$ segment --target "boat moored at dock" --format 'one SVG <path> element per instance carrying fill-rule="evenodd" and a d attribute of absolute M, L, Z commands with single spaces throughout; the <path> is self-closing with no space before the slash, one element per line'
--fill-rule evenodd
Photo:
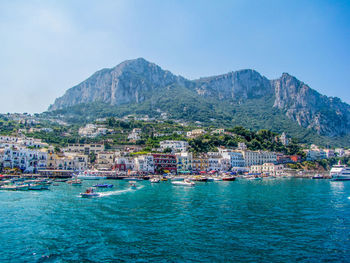
<path fill-rule="evenodd" d="M 338 164 L 333 166 L 330 171 L 330 177 L 331 177 L 333 181 L 346 181 L 350 180 L 350 167 L 349 167 L 345 165 L 341 165 L 340 162 Z"/>

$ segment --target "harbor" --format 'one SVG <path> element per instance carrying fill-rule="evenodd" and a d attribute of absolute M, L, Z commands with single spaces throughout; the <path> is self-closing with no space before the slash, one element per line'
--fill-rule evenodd
<path fill-rule="evenodd" d="M 58 182 L 46 191 L 0 191 L 0 238 L 7 241 L 2 244 L 1 262 L 10 262 L 14 259 L 23 262 L 66 262 L 91 261 L 95 262 L 108 261 L 113 258 L 121 261 L 136 258 L 141 261 L 185 261 L 190 258 L 199 257 L 206 262 L 243 261 L 265 261 L 284 262 L 288 253 L 288 261 L 340 261 L 344 262 L 348 260 L 350 224 L 350 182 L 340 182 L 286 177 L 274 179 L 248 180 L 239 178 L 234 181 L 196 182 L 194 187 L 174 186 L 171 180 L 152 183 L 148 180 L 136 181 L 136 189 L 131 188 L 128 180 L 82 180 L 82 185 L 74 186 L 65 182 Z M 80 193 L 97 184 L 112 184 L 113 188 L 95 188 L 100 196 L 92 198 L 81 198 Z"/>

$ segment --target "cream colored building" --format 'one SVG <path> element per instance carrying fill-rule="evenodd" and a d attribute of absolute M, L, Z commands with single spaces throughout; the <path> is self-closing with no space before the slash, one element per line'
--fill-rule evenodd
<path fill-rule="evenodd" d="M 102 168 L 106 169 L 110 169 L 113 167 L 115 160 L 115 153 L 113 152 L 108 152 L 102 151 L 104 152 L 100 152 L 97 154 L 96 165 L 98 169 Z"/>
<path fill-rule="evenodd" d="M 69 146 L 62 150 L 65 152 L 72 152 L 81 153 L 87 155 L 88 155 L 92 152 L 96 154 L 105 150 L 104 144 L 95 143 L 97 144 L 69 144 L 67 145 Z"/>
<path fill-rule="evenodd" d="M 284 166 L 280 164 L 278 165 L 271 163 L 265 163 L 262 165 L 252 165 L 250 168 L 250 173 L 260 173 L 268 175 L 276 176 L 280 176 L 283 174 L 284 170 Z"/>

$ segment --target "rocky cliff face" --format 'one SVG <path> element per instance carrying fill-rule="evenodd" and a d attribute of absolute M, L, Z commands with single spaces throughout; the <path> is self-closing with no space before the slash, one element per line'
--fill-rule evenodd
<path fill-rule="evenodd" d="M 200 101 L 209 98 L 220 103 L 243 103 L 248 100 L 263 97 L 275 99 L 273 107 L 280 109 L 290 119 L 296 122 L 301 126 L 315 130 L 321 135 L 338 136 L 350 134 L 350 106 L 337 98 L 329 98 L 320 94 L 289 74 L 285 73 L 278 80 L 270 80 L 251 69 L 237 71 L 222 75 L 191 81 L 179 76 L 175 76 L 171 72 L 163 70 L 158 66 L 143 59 L 139 59 L 126 61 L 113 68 L 100 70 L 78 85 L 70 89 L 61 97 L 57 99 L 54 104 L 50 106 L 49 110 L 61 109 L 82 103 L 101 102 L 112 105 L 131 104 L 136 104 L 152 99 L 154 95 L 166 97 L 170 88 L 175 87 L 182 87 L 181 91 L 186 91 L 186 95 L 191 94 L 192 98 Z M 188 101 L 174 101 L 174 103 L 188 103 Z M 207 118 L 215 118 L 214 115 Z"/>
<path fill-rule="evenodd" d="M 286 73 L 283 73 L 282 77 L 276 80 L 271 81 L 271 85 L 275 88 L 275 101 L 274 106 L 284 111 L 289 118 L 297 122 L 300 126 L 314 129 L 320 134 L 331 136 L 335 136 L 348 134 L 350 131 L 350 106 L 337 98 L 329 98 L 326 96 L 320 94 L 302 82 Z"/>
<path fill-rule="evenodd" d="M 126 61 L 111 69 L 104 69 L 97 72 L 87 79 L 78 85 L 70 89 L 61 97 L 55 100 L 54 104 L 50 106 L 49 110 L 55 110 L 71 106 L 82 103 L 96 102 L 97 101 L 113 105 L 117 105 L 129 103 L 138 103 L 144 101 L 147 97 L 151 96 L 153 91 L 158 88 L 164 88 L 175 83 L 183 83 L 187 81 L 184 78 L 173 75 L 171 72 L 162 70 L 161 68 L 153 63 L 148 62 L 142 58 Z"/>
<path fill-rule="evenodd" d="M 273 95 L 274 92 L 269 80 L 265 77 L 262 76 L 257 72 L 248 68 L 247 70 L 242 70 L 222 75 L 212 77 L 204 78 L 195 81 L 196 85 L 196 89 L 197 93 L 206 96 L 218 97 L 220 100 L 225 99 L 231 99 L 235 101 L 243 101 L 249 99 L 256 98 L 264 96 Z"/>

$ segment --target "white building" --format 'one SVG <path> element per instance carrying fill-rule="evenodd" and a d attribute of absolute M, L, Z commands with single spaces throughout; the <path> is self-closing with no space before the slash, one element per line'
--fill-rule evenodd
<path fill-rule="evenodd" d="M 264 151 L 254 151 L 244 150 L 246 151 L 242 151 L 242 152 L 246 167 L 250 167 L 252 165 L 261 165 L 265 163 L 277 163 L 277 157 L 276 153 L 272 152 Z"/>
<path fill-rule="evenodd" d="M 134 128 L 132 132 L 128 135 L 128 139 L 130 140 L 134 140 L 134 141 L 142 139 L 141 138 L 142 130 L 139 128 Z"/>
<path fill-rule="evenodd" d="M 30 149 L 25 148 L 9 147 L 4 150 L 3 159 L 3 166 L 9 168 L 18 168 L 25 172 L 34 172 L 39 169 L 45 169 L 47 164 L 47 152 L 45 151 Z"/>
<path fill-rule="evenodd" d="M 161 150 L 165 150 L 165 149 L 169 148 L 174 152 L 182 152 L 186 151 L 189 147 L 189 145 L 187 141 L 180 141 L 170 140 L 160 141 L 160 146 Z"/>
<path fill-rule="evenodd" d="M 233 170 L 239 171 L 240 170 L 244 170 L 245 164 L 245 160 L 243 155 L 241 151 L 237 151 L 227 150 L 226 151 L 222 151 L 222 157 L 230 160 L 230 168 Z"/>
<path fill-rule="evenodd" d="M 279 139 L 280 139 L 280 142 L 285 146 L 287 146 L 289 144 L 289 140 L 286 135 L 285 132 L 283 132 Z"/>
<path fill-rule="evenodd" d="M 134 168 L 136 171 L 148 173 L 154 173 L 154 159 L 152 155 L 144 155 L 134 158 Z"/>
<path fill-rule="evenodd" d="M 260 173 L 268 175 L 277 176 L 281 176 L 284 172 L 284 166 L 280 164 L 278 165 L 271 163 L 265 163 L 262 165 L 252 165 L 250 168 L 250 173 Z"/>

